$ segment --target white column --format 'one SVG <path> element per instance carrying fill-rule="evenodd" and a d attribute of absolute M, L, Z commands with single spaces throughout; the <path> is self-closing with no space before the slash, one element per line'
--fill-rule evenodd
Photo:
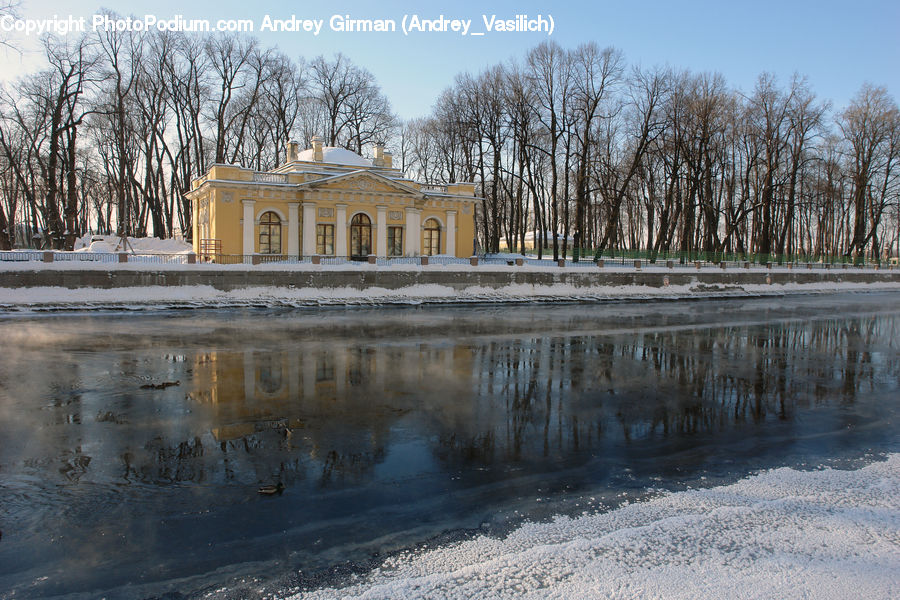
<path fill-rule="evenodd" d="M 299 356 L 292 354 L 283 354 L 282 358 L 288 361 L 288 365 L 287 369 L 288 375 L 288 399 L 290 403 L 294 403 L 302 396 L 301 387 L 301 382 L 300 365 L 298 364 Z"/>
<path fill-rule="evenodd" d="M 313 256 L 316 252 L 316 204 L 312 202 L 303 202 L 303 226 L 302 247 L 304 256 Z"/>
<path fill-rule="evenodd" d="M 376 347 L 374 350 L 373 363 L 374 361 L 374 384 L 376 392 L 380 392 L 386 389 L 385 384 L 385 372 L 388 367 L 387 358 L 383 347 Z"/>
<path fill-rule="evenodd" d="M 199 221 L 200 209 L 199 211 L 200 199 L 195 197 L 191 200 L 193 217 L 192 226 L 192 244 L 194 253 L 199 255 L 200 251 L 200 244 L 201 230 Z"/>
<path fill-rule="evenodd" d="M 446 254 L 452 256 L 456 256 L 456 215 L 457 213 L 454 209 L 446 212 L 447 217 L 446 236 Z"/>
<path fill-rule="evenodd" d="M 346 214 L 347 204 L 336 204 L 335 247 L 335 256 L 349 256 L 349 250 L 347 240 L 347 218 Z"/>
<path fill-rule="evenodd" d="M 246 255 L 255 253 L 254 238 L 255 225 L 254 218 L 254 212 L 255 200 L 242 199 L 243 211 L 243 240 L 242 253 Z"/>
<path fill-rule="evenodd" d="M 316 367 L 317 355 L 310 353 L 306 353 L 300 356 L 303 362 L 302 367 L 302 375 L 303 399 L 308 403 L 312 401 L 315 397 L 316 373 Z"/>
<path fill-rule="evenodd" d="M 297 257 L 299 254 L 299 203 L 289 203 L 288 206 L 289 210 L 288 223 L 288 248 L 287 253 L 289 257 Z"/>
<path fill-rule="evenodd" d="M 377 211 L 376 218 L 376 255 L 379 257 L 387 257 L 388 252 L 387 249 L 387 206 L 376 206 Z"/>
<path fill-rule="evenodd" d="M 343 402 L 345 407 L 347 399 L 346 396 L 347 370 L 347 347 L 342 346 L 337 348 L 333 353 L 335 378 L 335 390 L 336 396 L 339 402 Z"/>
<path fill-rule="evenodd" d="M 421 252 L 421 236 L 420 213 L 418 209 L 411 207 L 406 207 L 406 214 L 405 249 L 405 254 L 411 256 L 419 255 Z"/>

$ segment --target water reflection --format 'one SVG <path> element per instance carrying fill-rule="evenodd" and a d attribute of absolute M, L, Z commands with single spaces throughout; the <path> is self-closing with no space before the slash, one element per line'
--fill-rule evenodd
<path fill-rule="evenodd" d="M 838 316 L 822 318 L 820 300 L 795 301 L 793 305 L 705 303 L 683 307 L 584 307 L 316 313 L 242 313 L 0 321 L 0 335 L 21 349 L 0 357 L 0 470 L 3 494 L 0 587 L 28 596 L 134 583 L 151 560 L 155 585 L 245 561 L 278 559 L 295 568 L 351 555 L 353 547 L 414 527 L 421 538 L 535 492 L 619 485 L 622 471 L 637 473 L 639 486 L 679 473 L 704 473 L 724 455 L 739 470 L 760 468 L 760 456 L 829 455 L 843 443 L 854 450 L 893 442 L 900 389 L 900 312 L 894 295 L 844 299 Z M 276 481 L 287 484 L 285 496 L 260 503 L 255 486 Z M 196 554 L 217 539 L 223 549 Z M 56 578 L 36 583 L 47 570 L 56 570 Z M 93 548 L 89 558 L 77 559 L 83 547 Z"/>
<path fill-rule="evenodd" d="M 414 429 L 441 463 L 465 465 L 571 457 L 611 443 L 715 433 L 746 423 L 795 420 L 797 412 L 825 402 L 854 403 L 861 394 L 882 393 L 898 385 L 897 316 L 880 314 L 854 318 L 699 328 L 693 327 L 635 333 L 529 336 L 510 339 L 470 338 L 407 341 L 297 340 L 277 350 L 239 349 L 240 334 L 230 348 L 169 354 L 114 354 L 102 367 L 93 360 L 67 361 L 50 376 L 38 372 L 51 403 L 41 410 L 42 422 L 62 437 L 42 440 L 44 447 L 56 447 L 58 470 L 69 482 L 100 475 L 90 465 L 96 456 L 109 477 L 152 483 L 223 481 L 255 482 L 302 472 L 322 485 L 363 481 L 386 455 L 393 428 Z M 72 389 L 73 383 L 102 378 L 101 367 L 117 383 L 113 389 Z M 143 390 L 129 382 L 179 382 L 172 388 Z M 34 380 L 23 387 L 42 387 Z"/>

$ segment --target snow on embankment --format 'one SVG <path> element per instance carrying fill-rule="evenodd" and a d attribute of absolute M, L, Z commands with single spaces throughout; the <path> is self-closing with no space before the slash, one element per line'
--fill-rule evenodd
<path fill-rule="evenodd" d="M 220 290 L 208 285 L 155 286 L 106 288 L 86 287 L 80 288 L 48 287 L 0 288 L 0 308 L 30 307 L 37 309 L 56 308 L 77 309 L 129 307 L 136 308 L 166 305 L 224 307 L 257 306 L 307 306 L 336 304 L 359 305 L 491 302 L 634 301 L 698 298 L 744 297 L 816 293 L 894 291 L 900 290 L 900 284 L 891 282 L 823 284 L 745 285 L 739 288 L 723 288 L 682 285 L 659 287 L 635 285 L 617 285 L 581 287 L 567 284 L 547 285 L 514 284 L 500 287 L 471 286 L 460 290 L 437 284 L 420 284 L 392 289 L 374 286 L 362 289 L 350 287 L 286 287 L 258 286 L 229 290 Z"/>
<path fill-rule="evenodd" d="M 294 599 L 343 598 L 460 598 L 691 598 L 852 598 L 881 599 L 900 598 L 900 454 L 856 471 L 826 470 L 805 472 L 784 468 L 762 473 L 729 486 L 675 493 L 601 514 L 571 518 L 561 517 L 549 523 L 527 524 L 501 540 L 483 537 L 417 554 L 412 552 L 389 560 L 360 582 L 341 590 L 325 589 L 296 595 Z"/>
<path fill-rule="evenodd" d="M 499 302 L 629 301 L 698 298 L 742 297 L 859 291 L 900 291 L 900 273 L 887 270 L 805 270 L 752 268 L 733 270 L 654 267 L 639 270 L 629 266 L 593 267 L 564 267 L 454 264 L 446 265 L 376 265 L 364 263 L 325 265 L 308 263 L 251 265 L 189 264 L 55 260 L 51 262 L 12 260 L 0 264 L 0 308 L 34 307 L 40 310 L 57 307 L 91 308 L 100 304 L 144 306 L 168 304 L 215 306 L 300 306 L 322 304 L 377 304 Z"/>

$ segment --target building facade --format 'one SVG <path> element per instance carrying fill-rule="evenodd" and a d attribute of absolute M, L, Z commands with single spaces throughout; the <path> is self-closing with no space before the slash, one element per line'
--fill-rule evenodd
<path fill-rule="evenodd" d="M 379 145 L 372 160 L 344 149 L 325 146 L 318 137 L 312 139 L 312 148 L 300 151 L 297 142 L 289 142 L 287 161 L 270 172 L 259 172 L 232 165 L 214 164 L 206 175 L 193 181 L 191 191 L 186 195 L 192 202 L 194 251 L 200 256 L 266 254 L 292 257 L 320 255 L 352 258 L 449 255 L 459 257 L 472 256 L 475 246 L 475 209 L 474 184 L 469 183 L 429 186 L 406 178 L 402 172 L 392 167 L 392 156 Z"/>

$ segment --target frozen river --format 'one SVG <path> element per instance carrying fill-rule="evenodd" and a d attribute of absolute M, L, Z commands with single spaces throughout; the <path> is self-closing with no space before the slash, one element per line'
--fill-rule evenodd
<path fill-rule="evenodd" d="M 784 466 L 856 468 L 900 449 L 900 293 L 872 293 L 748 300 L 557 306 L 477 306 L 373 309 L 221 310 L 7 316 L 0 321 L 0 499 L 0 598 L 262 597 L 348 582 L 398 551 L 434 548 L 479 536 L 504 536 L 526 520 L 545 521 L 556 515 L 604 514 L 628 501 L 653 497 L 661 491 L 730 484 L 760 470 Z M 282 494 L 260 496 L 258 487 L 282 482 Z"/>

